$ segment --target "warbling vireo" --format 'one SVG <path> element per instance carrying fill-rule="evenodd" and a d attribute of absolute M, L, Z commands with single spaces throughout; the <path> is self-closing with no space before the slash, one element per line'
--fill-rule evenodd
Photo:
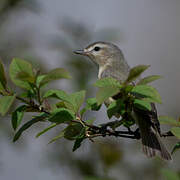
<path fill-rule="evenodd" d="M 127 79 L 130 69 L 130 68 L 121 51 L 117 46 L 111 43 L 105 42 L 94 42 L 96 43 L 91 44 L 85 48 L 84 49 L 75 51 L 75 53 L 89 57 L 98 67 L 99 68 L 98 77 L 99 79 L 107 77 L 111 77 L 116 79 L 117 80 L 121 83 Z M 160 155 L 163 159 L 167 160 L 171 160 L 171 156 L 163 144 L 160 139 L 160 125 L 158 120 L 156 108 L 154 104 L 152 102 L 151 107 L 152 105 L 152 110 L 150 111 L 143 111 L 139 109 L 134 113 L 138 114 L 136 121 L 139 127 L 143 146 L 143 152 L 149 157 L 153 157 L 156 155 Z"/>

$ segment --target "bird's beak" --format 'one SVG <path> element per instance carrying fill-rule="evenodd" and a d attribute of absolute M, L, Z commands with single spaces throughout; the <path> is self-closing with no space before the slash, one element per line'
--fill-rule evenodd
<path fill-rule="evenodd" d="M 88 55 L 86 54 L 88 53 L 83 50 L 74 50 L 76 51 L 72 51 L 76 54 L 83 55 Z"/>

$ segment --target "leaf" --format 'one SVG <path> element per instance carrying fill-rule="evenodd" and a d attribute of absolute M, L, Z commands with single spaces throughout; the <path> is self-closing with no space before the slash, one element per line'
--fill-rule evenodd
<path fill-rule="evenodd" d="M 64 137 L 64 134 L 66 130 L 66 128 L 63 130 L 56 136 L 52 139 L 50 140 L 48 144 L 52 143 L 61 138 Z"/>
<path fill-rule="evenodd" d="M 26 73 L 30 78 L 34 78 L 34 74 L 33 72 L 32 65 L 28 62 L 20 59 L 14 58 L 11 63 L 10 65 L 10 69 L 9 71 L 10 77 L 14 84 L 18 86 L 19 87 L 26 89 L 31 89 L 31 87 L 28 82 L 24 82 L 24 80 L 21 80 L 17 78 L 18 74 L 21 73 Z"/>
<path fill-rule="evenodd" d="M 40 87 L 52 81 L 60 79 L 70 79 L 71 77 L 68 72 L 69 71 L 64 70 L 66 69 L 61 68 L 57 68 L 53 70 L 46 74 L 42 79 L 39 84 Z"/>
<path fill-rule="evenodd" d="M 145 85 L 161 78 L 163 78 L 161 76 L 157 75 L 151 75 L 153 76 L 149 76 L 142 79 L 136 84 L 138 85 Z"/>
<path fill-rule="evenodd" d="M 82 131 L 84 131 L 84 128 L 81 123 L 73 123 L 67 127 L 65 133 L 64 134 L 64 138 L 68 139 L 69 140 L 74 140 L 80 137 L 78 136 L 81 135 Z"/>
<path fill-rule="evenodd" d="M 65 91 L 61 90 L 56 90 L 50 89 L 52 90 L 48 90 L 43 96 L 43 98 L 49 98 L 50 97 L 57 98 L 64 101 L 69 101 L 69 97 L 67 93 Z"/>
<path fill-rule="evenodd" d="M 115 79 L 110 77 L 108 77 L 106 78 L 100 79 L 96 81 L 95 86 L 99 87 L 99 89 L 96 95 L 96 97 L 98 105 L 102 104 L 102 103 L 110 97 L 117 94 L 120 90 L 121 86 L 122 87 L 120 83 Z"/>
<path fill-rule="evenodd" d="M 13 139 L 13 142 L 17 141 L 20 137 L 23 132 L 34 124 L 45 119 L 48 115 L 45 113 L 40 114 L 42 115 L 37 116 L 31 120 L 26 123 L 18 130 Z"/>
<path fill-rule="evenodd" d="M 18 74 L 17 72 L 16 78 L 19 80 L 24 81 L 30 83 L 34 83 L 35 81 L 35 77 L 31 76 L 26 72 L 19 72 Z"/>
<path fill-rule="evenodd" d="M 13 129 L 16 130 L 20 124 L 24 115 L 24 113 L 26 110 L 27 106 L 25 105 L 23 105 L 19 107 L 12 113 L 12 121 L 11 119 Z"/>
<path fill-rule="evenodd" d="M 6 88 L 7 81 L 5 75 L 4 67 L 1 61 L 0 59 L 0 85 L 1 83 L 0 87 L 1 85 L 0 91 L 3 86 L 3 89 L 7 89 Z"/>
<path fill-rule="evenodd" d="M 167 116 L 159 116 L 158 119 L 159 120 L 161 124 L 165 124 L 173 126 L 179 126 L 180 128 L 180 122 L 171 117 Z"/>
<path fill-rule="evenodd" d="M 1 83 L 0 81 L 0 92 L 3 92 L 4 90 L 4 88 L 2 84 Z"/>
<path fill-rule="evenodd" d="M 67 94 L 65 91 L 61 90 L 50 90 L 46 92 L 43 97 L 44 98 L 52 97 L 57 98 L 65 102 L 65 106 L 70 110 L 71 110 L 76 113 L 78 112 L 83 102 L 85 97 L 85 93 L 86 93 L 85 91 L 81 91 L 70 94 Z"/>
<path fill-rule="evenodd" d="M 106 86 L 108 87 L 99 88 L 98 93 L 97 91 L 96 97 L 98 105 L 102 104 L 102 103 L 110 97 L 115 96 L 113 95 L 119 94 L 117 93 L 121 90 L 117 87 L 115 86 Z"/>
<path fill-rule="evenodd" d="M 180 138 L 180 127 L 173 127 L 172 129 L 171 127 L 171 131 L 179 140 Z"/>
<path fill-rule="evenodd" d="M 134 106 L 143 110 L 146 110 L 151 111 L 151 104 L 150 103 L 143 100 L 135 99 L 134 102 Z"/>
<path fill-rule="evenodd" d="M 37 138 L 48 131 L 58 125 L 55 123 L 52 124 L 37 134 L 36 137 Z"/>
<path fill-rule="evenodd" d="M 96 98 L 88 98 L 86 102 L 87 102 L 88 109 L 90 109 L 94 111 L 98 111 L 101 107 L 101 105 L 98 105 L 97 102 Z"/>
<path fill-rule="evenodd" d="M 76 138 L 73 148 L 73 152 L 77 150 L 81 145 L 81 144 L 84 139 L 85 138 L 78 138 L 77 140 Z"/>
<path fill-rule="evenodd" d="M 15 99 L 16 96 L 15 95 L 13 96 L 4 96 L 0 98 L 0 112 L 3 117 L 5 114 L 6 114 L 13 103 Z"/>
<path fill-rule="evenodd" d="M 112 118 L 113 114 L 114 115 L 116 116 L 117 114 L 122 115 L 125 111 L 125 105 L 121 99 L 119 99 L 115 101 L 110 104 L 107 109 L 107 112 L 109 119 Z"/>
<path fill-rule="evenodd" d="M 120 83 L 115 79 L 111 77 L 107 77 L 105 78 L 104 78 L 97 80 L 95 84 L 93 85 L 100 88 L 101 88 L 109 86 L 114 86 L 118 88 L 121 88 L 122 87 Z"/>
<path fill-rule="evenodd" d="M 63 123 L 71 121 L 75 119 L 75 116 L 73 112 L 67 109 L 63 108 L 58 108 L 60 109 L 56 109 L 48 119 L 48 121 L 58 123 Z"/>
<path fill-rule="evenodd" d="M 150 67 L 149 65 L 139 65 L 134 67 L 130 70 L 129 75 L 126 81 L 125 82 L 125 83 L 129 83 L 137 79 L 144 71 Z"/>
<path fill-rule="evenodd" d="M 172 151 L 171 152 L 172 155 L 176 150 L 180 149 L 180 142 L 178 142 L 178 144 L 177 142 L 175 146 L 174 146 Z"/>
<path fill-rule="evenodd" d="M 83 91 L 76 92 L 69 95 L 70 99 L 69 98 L 68 103 L 72 104 L 73 108 L 72 109 L 76 114 L 79 110 L 84 101 L 85 97 L 86 91 L 82 90 Z M 68 104 L 66 103 L 65 104 L 68 108 Z"/>
<path fill-rule="evenodd" d="M 177 173 L 169 169 L 161 169 L 161 172 L 166 180 L 179 180 L 180 178 Z"/>
<path fill-rule="evenodd" d="M 147 101 L 152 102 L 162 103 L 161 98 L 157 90 L 154 88 L 150 86 L 146 85 L 138 85 L 134 87 L 131 92 L 135 97 L 136 95 L 136 98 L 139 98 Z"/>

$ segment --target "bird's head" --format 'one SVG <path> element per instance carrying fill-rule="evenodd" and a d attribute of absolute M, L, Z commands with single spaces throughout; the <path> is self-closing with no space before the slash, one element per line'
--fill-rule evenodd
<path fill-rule="evenodd" d="M 103 66 L 108 63 L 112 63 L 110 62 L 114 60 L 122 57 L 123 59 L 123 56 L 119 48 L 115 45 L 111 43 L 105 42 L 96 42 L 89 45 L 85 48 L 81 50 L 74 51 L 74 53 L 86 56 L 88 57 L 99 66 Z"/>

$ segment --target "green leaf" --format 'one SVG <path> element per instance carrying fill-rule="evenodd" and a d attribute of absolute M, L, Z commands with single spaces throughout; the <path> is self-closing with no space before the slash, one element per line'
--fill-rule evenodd
<path fill-rule="evenodd" d="M 0 81 L 0 92 L 3 92 L 4 90 L 4 88 L 2 84 L 1 83 Z"/>
<path fill-rule="evenodd" d="M 69 140 L 74 140 L 78 138 L 79 138 L 80 134 L 81 136 L 82 131 L 84 131 L 84 128 L 81 123 L 73 123 L 67 127 L 65 133 L 64 134 L 64 138 L 68 139 Z"/>
<path fill-rule="evenodd" d="M 97 102 L 96 98 L 88 98 L 86 102 L 87 102 L 88 109 L 90 109 L 94 111 L 98 111 L 101 107 L 101 105 L 98 105 Z"/>
<path fill-rule="evenodd" d="M 64 70 L 66 69 L 61 68 L 57 68 L 53 70 L 46 74 L 42 79 L 39 84 L 40 87 L 52 81 L 60 79 L 70 79 L 71 77 L 68 72 L 69 71 Z"/>
<path fill-rule="evenodd" d="M 105 77 L 107 78 L 104 78 L 97 80 L 95 84 L 93 84 L 97 87 L 101 88 L 109 86 L 114 86 L 118 88 L 121 88 L 122 87 L 120 83 L 115 79 L 110 77 Z"/>
<path fill-rule="evenodd" d="M 179 122 L 173 118 L 168 116 L 159 116 L 158 119 L 159 120 L 161 124 L 165 124 L 173 126 L 179 126 L 180 128 L 180 122 Z"/>
<path fill-rule="evenodd" d="M 55 123 L 52 124 L 37 134 L 36 137 L 37 138 L 48 131 L 58 125 Z"/>
<path fill-rule="evenodd" d="M 130 70 L 129 75 L 126 81 L 125 82 L 125 83 L 129 83 L 137 79 L 144 71 L 150 67 L 149 65 L 139 65 L 134 67 Z"/>
<path fill-rule="evenodd" d="M 52 143 L 61 138 L 64 137 L 64 134 L 66 130 L 66 127 L 65 129 L 61 131 L 58 135 L 51 139 L 48 144 Z"/>
<path fill-rule="evenodd" d="M 12 113 L 12 121 L 11 119 L 13 129 L 16 130 L 20 124 L 24 115 L 24 113 L 26 110 L 27 106 L 25 105 L 23 105 L 19 107 Z"/>
<path fill-rule="evenodd" d="M 3 89 L 7 89 L 6 88 L 7 81 L 5 75 L 4 67 L 1 61 L 0 59 L 0 87 L 1 85 L 0 91 L 3 86 Z"/>
<path fill-rule="evenodd" d="M 49 98 L 50 97 L 57 98 L 64 101 L 68 101 L 69 100 L 69 96 L 68 95 L 65 91 L 61 90 L 56 90 L 50 89 L 52 90 L 49 90 L 46 92 L 45 93 L 43 96 L 43 98 Z"/>
<path fill-rule="evenodd" d="M 117 114 L 122 115 L 125 111 L 125 105 L 121 99 L 119 99 L 115 101 L 110 104 L 107 109 L 107 112 L 109 119 L 113 116 L 116 116 Z"/>
<path fill-rule="evenodd" d="M 44 95 L 43 98 L 54 97 L 59 99 L 63 101 L 64 101 L 66 107 L 70 110 L 71 110 L 76 113 L 78 112 L 84 100 L 85 96 L 85 91 L 81 91 L 70 94 L 68 94 L 64 91 L 60 90 L 51 90 L 47 91 Z"/>
<path fill-rule="evenodd" d="M 109 77 L 101 79 L 100 79 L 96 81 L 95 86 L 99 87 L 99 89 L 96 95 L 96 97 L 98 105 L 102 104 L 102 103 L 110 97 L 117 94 L 120 90 L 121 86 L 122 87 L 119 82 L 116 79 Z"/>
<path fill-rule="evenodd" d="M 34 118 L 26 123 L 18 130 L 13 139 L 13 142 L 17 141 L 20 137 L 23 132 L 34 124 L 45 119 L 45 118 L 49 116 L 45 113 L 42 113 L 42 114 Z"/>
<path fill-rule="evenodd" d="M 169 169 L 162 169 L 161 172 L 166 180 L 180 180 L 180 178 L 177 173 Z"/>
<path fill-rule="evenodd" d="M 49 98 L 50 97 L 57 98 L 64 101 L 69 101 L 69 96 L 65 91 L 61 90 L 55 90 L 51 89 L 53 90 L 48 90 L 43 96 L 43 98 Z"/>
<path fill-rule="evenodd" d="M 35 81 L 35 77 L 31 76 L 26 72 L 19 72 L 18 74 L 17 72 L 16 79 L 30 83 L 34 83 Z"/>
<path fill-rule="evenodd" d="M 77 150 L 81 145 L 81 144 L 84 139 L 85 138 L 78 138 L 77 140 L 76 138 L 73 148 L 73 152 Z"/>
<path fill-rule="evenodd" d="M 0 112 L 3 117 L 5 114 L 6 114 L 13 103 L 15 99 L 16 96 L 15 95 L 13 96 L 4 96 L 0 98 Z"/>
<path fill-rule="evenodd" d="M 85 97 L 86 91 L 83 90 L 83 91 L 76 92 L 69 95 L 70 99 L 67 101 L 68 103 L 69 104 L 65 103 L 65 104 L 69 109 L 72 108 L 71 110 L 75 112 L 76 113 L 78 112 L 80 108 L 84 101 Z M 73 107 L 71 107 L 72 104 Z M 70 104 L 70 107 L 69 105 Z"/>
<path fill-rule="evenodd" d="M 17 77 L 19 73 L 26 73 L 30 78 L 34 78 L 34 74 L 33 72 L 32 65 L 28 62 L 20 59 L 14 58 L 11 63 L 10 65 L 10 69 L 9 71 L 10 77 L 14 84 L 18 86 L 19 87 L 26 89 L 31 89 L 31 87 L 28 82 L 26 82 L 23 80 L 18 79 Z"/>
<path fill-rule="evenodd" d="M 140 85 L 145 85 L 161 78 L 163 78 L 161 76 L 157 75 L 151 75 L 153 76 L 149 76 L 142 79 L 136 84 Z"/>
<path fill-rule="evenodd" d="M 172 155 L 176 150 L 180 149 L 180 142 L 178 142 L 178 144 L 177 142 L 175 146 L 174 146 L 172 151 L 171 152 Z"/>
<path fill-rule="evenodd" d="M 114 96 L 114 95 L 118 94 L 119 90 L 120 91 L 119 87 L 115 86 L 106 86 L 108 87 L 99 88 L 98 93 L 97 91 L 96 97 L 98 105 L 102 104 L 102 103 L 110 97 Z"/>
<path fill-rule="evenodd" d="M 48 121 L 58 123 L 63 123 L 71 121 L 75 119 L 75 116 L 73 112 L 67 109 L 63 108 L 58 108 L 60 109 L 56 109 L 48 119 Z"/>
<path fill-rule="evenodd" d="M 157 90 L 154 88 L 150 86 L 146 85 L 139 85 L 135 86 L 132 90 L 131 93 L 137 97 L 135 98 L 139 98 L 142 99 L 146 101 L 153 102 L 162 103 L 161 98 Z"/>
<path fill-rule="evenodd" d="M 179 140 L 180 138 L 180 127 L 173 127 L 172 129 L 171 127 L 171 131 Z"/>
<path fill-rule="evenodd" d="M 134 106 L 143 110 L 146 110 L 151 111 L 151 104 L 150 103 L 143 100 L 135 99 L 134 102 Z"/>

